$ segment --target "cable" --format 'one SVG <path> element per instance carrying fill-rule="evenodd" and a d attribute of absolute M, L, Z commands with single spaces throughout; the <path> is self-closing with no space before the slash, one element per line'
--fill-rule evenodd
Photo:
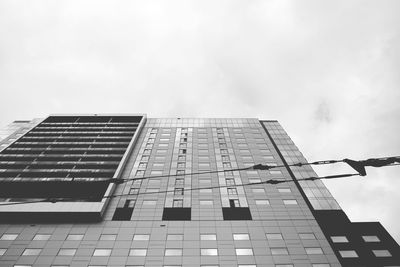
<path fill-rule="evenodd" d="M 182 191 L 193 191 L 205 189 L 216 189 L 234 187 L 248 186 L 264 184 L 269 184 L 274 185 L 284 183 L 293 182 L 296 180 L 279 180 L 269 179 L 269 180 L 261 182 L 252 183 L 248 183 L 237 185 L 212 186 L 208 187 L 188 188 L 187 189 L 183 188 L 182 187 Z M 334 175 L 318 177 L 311 177 L 296 179 L 298 181 L 311 181 L 325 179 L 332 179 L 348 177 L 353 176 L 360 176 L 360 174 L 342 174 L 340 175 Z M 27 204 L 39 202 L 50 202 L 54 203 L 59 202 L 67 202 L 73 200 L 78 200 L 75 198 L 63 198 L 59 199 L 53 198 L 55 199 L 45 199 L 40 201 L 24 202 L 8 203 L 4 203 L 0 204 L 0 206 L 9 205 Z M 152 194 L 173 193 L 176 190 L 163 190 L 165 191 L 149 192 L 145 192 L 134 194 L 123 194 L 107 196 L 103 197 L 103 199 L 107 198 L 111 198 L 129 196 L 149 195 Z M 90 200 L 90 198 L 85 199 L 80 200 Z"/>

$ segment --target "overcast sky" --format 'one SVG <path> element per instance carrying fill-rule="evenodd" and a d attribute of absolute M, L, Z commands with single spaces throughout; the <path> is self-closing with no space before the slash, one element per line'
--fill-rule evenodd
<path fill-rule="evenodd" d="M 0 127 L 16 119 L 29 119 L 55 113 L 101 113 L 112 112 L 147 113 L 149 117 L 253 117 L 279 120 L 308 160 L 352 158 L 361 159 L 372 157 L 400 155 L 400 74 L 400 1 L 254 1 L 216 0 L 210 1 L 49 1 L 4 1 L 0 1 Z M 325 182 L 352 221 L 380 221 L 396 239 L 400 242 L 400 167 L 368 169 L 368 177 L 343 179 Z M 346 172 L 350 171 L 340 164 L 316 170 L 321 174 Z"/>

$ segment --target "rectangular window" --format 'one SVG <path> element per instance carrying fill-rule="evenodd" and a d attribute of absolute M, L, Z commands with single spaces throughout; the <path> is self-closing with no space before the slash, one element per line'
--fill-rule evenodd
<path fill-rule="evenodd" d="M 5 240 L 10 241 L 15 240 L 18 236 L 18 234 L 3 234 L 0 239 L 1 240 Z"/>
<path fill-rule="evenodd" d="M 199 190 L 200 194 L 211 194 L 212 193 L 212 189 L 201 189 Z"/>
<path fill-rule="evenodd" d="M 339 253 L 342 258 L 358 258 L 358 253 L 357 255 L 356 251 L 352 250 L 339 250 Z"/>
<path fill-rule="evenodd" d="M 316 238 L 314 234 L 312 233 L 299 233 L 299 235 L 300 239 L 307 240 L 315 240 Z"/>
<path fill-rule="evenodd" d="M 150 155 L 151 153 L 151 149 L 144 149 L 143 154 L 144 155 Z"/>
<path fill-rule="evenodd" d="M 372 250 L 375 256 L 378 257 L 390 257 L 393 255 L 387 250 Z"/>
<path fill-rule="evenodd" d="M 176 178 L 175 181 L 175 186 L 182 186 L 184 183 L 184 179 L 182 178 Z"/>
<path fill-rule="evenodd" d="M 147 162 L 140 162 L 138 168 L 145 169 L 147 166 Z"/>
<path fill-rule="evenodd" d="M 150 181 L 149 179 L 148 186 L 148 187 L 155 188 L 159 188 L 161 183 L 161 180 L 159 179 L 151 179 Z"/>
<path fill-rule="evenodd" d="M 182 249 L 165 249 L 165 256 L 182 256 Z"/>
<path fill-rule="evenodd" d="M 269 200 L 255 200 L 255 204 L 258 205 L 269 205 L 270 204 Z"/>
<path fill-rule="evenodd" d="M 237 192 L 236 188 L 227 188 L 228 195 L 237 195 Z"/>
<path fill-rule="evenodd" d="M 42 241 L 49 240 L 51 236 L 50 234 L 36 234 L 33 239 L 35 241 L 40 241 L 38 240 Z"/>
<path fill-rule="evenodd" d="M 129 194 L 134 195 L 138 194 L 139 192 L 139 188 L 131 188 L 129 192 Z"/>
<path fill-rule="evenodd" d="M 259 178 L 249 178 L 249 183 L 261 183 L 261 179 Z"/>
<path fill-rule="evenodd" d="M 278 188 L 278 192 L 283 193 L 291 193 L 291 189 L 289 188 Z"/>
<path fill-rule="evenodd" d="M 187 150 L 185 149 L 179 149 L 179 154 L 186 154 L 187 152 Z"/>
<path fill-rule="evenodd" d="M 167 150 L 165 149 L 157 149 L 156 152 L 158 154 L 166 154 L 167 152 Z"/>
<path fill-rule="evenodd" d="M 178 157 L 178 161 L 185 161 L 186 160 L 186 156 L 185 155 L 181 155 L 179 156 Z"/>
<path fill-rule="evenodd" d="M 283 237 L 281 233 L 266 233 L 266 238 L 269 240 L 283 240 Z"/>
<path fill-rule="evenodd" d="M 229 202 L 231 208 L 238 207 L 240 207 L 240 203 L 238 199 L 230 199 Z"/>
<path fill-rule="evenodd" d="M 118 235 L 112 234 L 103 234 L 100 236 L 100 240 L 103 241 L 115 241 L 117 236 Z"/>
<path fill-rule="evenodd" d="M 213 206 L 213 201 L 211 200 L 200 200 L 200 205 L 203 206 Z"/>
<path fill-rule="evenodd" d="M 66 240 L 71 241 L 78 241 L 83 239 L 84 235 L 82 234 L 69 234 L 66 239 Z"/>
<path fill-rule="evenodd" d="M 23 256 L 35 256 L 40 254 L 41 250 L 42 249 L 25 249 L 22 255 Z"/>
<path fill-rule="evenodd" d="M 136 177 L 140 177 L 144 176 L 145 172 L 146 171 L 141 170 L 137 170 L 135 175 Z"/>
<path fill-rule="evenodd" d="M 184 195 L 184 189 L 182 188 L 175 188 L 174 191 L 174 195 L 180 195 L 178 196 Z"/>
<path fill-rule="evenodd" d="M 129 253 L 129 256 L 146 256 L 147 254 L 147 249 L 131 249 Z"/>
<path fill-rule="evenodd" d="M 262 188 L 253 188 L 252 191 L 254 193 L 265 193 L 265 190 Z"/>
<path fill-rule="evenodd" d="M 330 267 L 330 264 L 324 264 L 326 263 L 322 264 L 312 264 L 312 267 Z"/>
<path fill-rule="evenodd" d="M 231 169 L 232 167 L 230 162 L 223 162 L 223 168 L 226 169 Z"/>
<path fill-rule="evenodd" d="M 0 249 L 0 256 L 3 256 L 7 250 L 8 249 Z"/>
<path fill-rule="evenodd" d="M 220 149 L 221 154 L 223 155 L 226 154 L 224 155 L 228 154 L 228 150 L 226 149 Z"/>
<path fill-rule="evenodd" d="M 347 243 L 349 242 L 347 238 L 345 237 L 347 236 L 332 236 L 330 237 L 333 243 Z"/>
<path fill-rule="evenodd" d="M 143 206 L 155 206 L 157 201 L 155 200 L 144 200 L 143 202 Z"/>
<path fill-rule="evenodd" d="M 289 255 L 287 248 L 271 248 L 270 251 L 271 249 L 271 254 L 274 255 Z"/>
<path fill-rule="evenodd" d="M 323 252 L 321 248 L 319 247 L 312 247 L 310 248 L 305 248 L 306 254 L 310 255 L 319 254 L 323 254 Z"/>
<path fill-rule="evenodd" d="M 365 242 L 380 242 L 380 239 L 376 236 L 362 236 L 362 237 Z"/>
<path fill-rule="evenodd" d="M 181 234 L 168 234 L 167 236 L 167 240 L 170 241 L 182 241 L 183 239 L 183 235 Z"/>
<path fill-rule="evenodd" d="M 134 241 L 148 241 L 150 236 L 147 234 L 135 234 L 133 238 Z"/>
<path fill-rule="evenodd" d="M 93 256 L 109 256 L 111 255 L 111 251 L 113 250 L 109 249 L 95 249 L 93 253 Z"/>
<path fill-rule="evenodd" d="M 236 240 L 249 240 L 249 234 L 233 234 L 233 239 Z"/>
<path fill-rule="evenodd" d="M 297 205 L 297 203 L 298 205 L 297 200 L 283 200 L 284 205 Z"/>
<path fill-rule="evenodd" d="M 240 249 L 235 249 L 236 254 L 237 256 L 246 255 L 253 255 L 253 250 L 251 248 L 247 248 L 243 249 L 244 248 Z"/>
<path fill-rule="evenodd" d="M 76 249 L 60 249 L 58 253 L 59 256 L 74 256 L 76 252 Z"/>
<path fill-rule="evenodd" d="M 223 162 L 227 162 L 231 160 L 230 159 L 229 155 L 222 155 L 221 157 Z"/>
<path fill-rule="evenodd" d="M 217 256 L 218 254 L 218 249 L 201 249 L 201 256 Z"/>
<path fill-rule="evenodd" d="M 152 170 L 150 174 L 150 175 L 155 176 L 157 176 L 162 175 L 162 171 L 158 170 Z"/>
<path fill-rule="evenodd" d="M 216 240 L 216 235 L 214 234 L 201 234 L 200 236 L 200 240 Z"/>
<path fill-rule="evenodd" d="M 233 178 L 227 178 L 225 179 L 226 183 L 227 186 L 231 186 L 235 185 L 235 182 Z"/>

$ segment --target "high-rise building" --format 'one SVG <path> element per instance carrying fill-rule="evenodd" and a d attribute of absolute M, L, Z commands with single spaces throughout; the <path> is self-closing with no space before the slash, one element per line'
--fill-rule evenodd
<path fill-rule="evenodd" d="M 105 115 L 53 115 L 44 119 L 12 123 L 0 143 L 0 266 L 59 266 L 84 267 L 88 266 L 205 267 L 273 267 L 400 266 L 400 247 L 379 222 L 352 223 L 321 181 L 305 181 L 300 179 L 317 176 L 310 166 L 288 166 L 306 160 L 277 121 L 261 121 L 257 119 L 167 119 L 147 118 L 142 114 L 122 115 L 109 114 Z M 277 167 L 267 170 L 258 170 L 251 167 L 260 163 Z M 270 180 L 278 183 L 265 183 Z"/>

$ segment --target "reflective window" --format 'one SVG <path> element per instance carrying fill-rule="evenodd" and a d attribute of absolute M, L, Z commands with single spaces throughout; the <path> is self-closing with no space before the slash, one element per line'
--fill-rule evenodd
<path fill-rule="evenodd" d="M 297 203 L 298 205 L 297 200 L 283 200 L 284 204 L 287 205 L 297 205 Z"/>
<path fill-rule="evenodd" d="M 135 234 L 133 238 L 133 240 L 140 241 L 145 241 L 149 240 L 149 235 L 145 234 Z"/>
<path fill-rule="evenodd" d="M 253 250 L 250 248 L 243 248 L 239 249 L 235 249 L 236 255 L 240 256 L 241 255 L 253 255 Z"/>
<path fill-rule="evenodd" d="M 299 233 L 299 235 L 300 239 L 307 240 L 315 240 L 316 238 L 314 234 L 312 233 Z"/>
<path fill-rule="evenodd" d="M 324 264 L 312 264 L 312 267 L 330 267 L 330 264 L 322 263 Z"/>
<path fill-rule="evenodd" d="M 380 239 L 376 236 L 362 236 L 362 237 L 365 242 L 380 242 Z"/>
<path fill-rule="evenodd" d="M 283 240 L 282 234 L 280 233 L 266 233 L 266 238 L 270 240 Z"/>
<path fill-rule="evenodd" d="M 310 255 L 311 254 L 323 254 L 323 252 L 321 248 L 317 247 L 312 247 L 314 248 L 305 248 L 306 253 Z"/>
<path fill-rule="evenodd" d="M 289 254 L 287 248 L 271 248 L 270 251 L 271 249 L 271 254 L 274 255 L 287 255 Z"/>
<path fill-rule="evenodd" d="M 269 205 L 269 203 L 270 205 L 269 200 L 255 200 L 255 204 L 258 205 Z"/>
<path fill-rule="evenodd" d="M 216 240 L 216 235 L 214 234 L 201 234 L 200 236 L 200 240 Z"/>
<path fill-rule="evenodd" d="M 49 240 L 51 236 L 50 234 L 36 234 L 33 239 L 35 241 L 40 241 L 38 240 L 42 241 Z"/>
<path fill-rule="evenodd" d="M 7 250 L 7 249 L 2 248 L 1 250 L 0 248 L 0 256 L 4 255 Z"/>
<path fill-rule="evenodd" d="M 165 249 L 165 256 L 182 256 L 182 249 Z"/>
<path fill-rule="evenodd" d="M 392 256 L 391 253 L 387 250 L 372 250 L 372 251 L 376 257 L 390 257 Z"/>
<path fill-rule="evenodd" d="M 201 249 L 201 255 L 204 256 L 217 256 L 218 254 L 218 249 Z"/>
<path fill-rule="evenodd" d="M 5 240 L 9 241 L 14 240 L 18 237 L 18 234 L 3 234 L 0 239 L 1 240 Z"/>
<path fill-rule="evenodd" d="M 129 253 L 129 256 L 146 256 L 147 254 L 147 249 L 131 249 Z"/>
<path fill-rule="evenodd" d="M 111 255 L 111 251 L 113 250 L 109 249 L 95 249 L 93 255 L 94 256 L 109 256 Z"/>
<path fill-rule="evenodd" d="M 233 234 L 233 239 L 236 240 L 249 240 L 249 234 Z"/>
<path fill-rule="evenodd" d="M 339 254 L 340 254 L 342 258 L 358 258 L 358 253 L 357 255 L 356 251 L 352 250 L 339 250 Z"/>
<path fill-rule="evenodd" d="M 114 234 L 103 234 L 100 236 L 100 240 L 105 241 L 112 241 L 116 240 L 116 235 Z"/>
<path fill-rule="evenodd" d="M 283 193 L 291 193 L 291 189 L 289 188 L 278 188 L 278 192 Z"/>
<path fill-rule="evenodd" d="M 349 242 L 346 236 L 331 236 L 331 239 L 333 243 L 347 243 Z"/>
<path fill-rule="evenodd" d="M 76 249 L 60 249 L 58 253 L 59 256 L 74 256 L 76 252 Z"/>

